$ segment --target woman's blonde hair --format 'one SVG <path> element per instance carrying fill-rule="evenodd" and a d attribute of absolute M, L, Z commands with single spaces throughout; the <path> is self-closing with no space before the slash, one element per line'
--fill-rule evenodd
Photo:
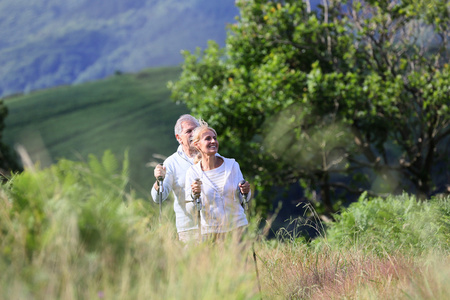
<path fill-rule="evenodd" d="M 199 142 L 201 137 L 201 134 L 209 130 L 213 132 L 217 137 L 217 134 L 215 130 L 211 127 L 210 128 L 208 124 L 205 120 L 199 119 L 199 126 L 194 129 L 191 137 L 192 141 L 192 145 L 198 150 L 200 150 L 195 146 L 195 143 Z M 202 152 L 198 151 L 197 155 L 194 158 L 194 162 L 195 164 L 201 160 L 201 153 Z"/>

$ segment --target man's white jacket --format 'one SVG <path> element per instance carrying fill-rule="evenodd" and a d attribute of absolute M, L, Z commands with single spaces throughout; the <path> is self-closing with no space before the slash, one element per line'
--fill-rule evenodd
<path fill-rule="evenodd" d="M 163 163 L 166 169 L 166 175 L 163 182 L 163 188 L 162 197 L 163 201 L 167 198 L 170 192 L 173 191 L 174 199 L 174 210 L 176 218 L 176 224 L 177 232 L 181 232 L 196 229 L 198 229 L 195 216 L 195 211 L 193 211 L 193 204 L 186 203 L 185 194 L 185 178 L 186 172 L 193 163 L 193 159 L 188 157 L 184 152 L 181 145 L 180 145 L 175 153 L 168 157 Z M 158 194 L 156 190 L 153 187 L 151 193 L 154 202 L 159 203 Z"/>

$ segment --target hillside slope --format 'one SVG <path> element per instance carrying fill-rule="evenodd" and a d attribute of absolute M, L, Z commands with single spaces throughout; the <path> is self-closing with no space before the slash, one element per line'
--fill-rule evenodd
<path fill-rule="evenodd" d="M 205 48 L 208 40 L 214 40 L 224 46 L 227 24 L 233 23 L 239 13 L 234 0 L 211 1 L 207 0 L 119 0 L 112 1 L 92 0 L 39 0 L 30 2 L 25 0 L 5 0 L 0 2 L 0 97 L 65 84 L 79 83 L 107 77 L 117 71 L 128 72 L 136 72 L 148 67 L 175 66 L 182 62 L 181 49 L 193 50 L 197 47 Z"/>
<path fill-rule="evenodd" d="M 137 73 L 116 75 L 102 80 L 71 86 L 62 86 L 6 99 L 5 103 L 9 110 L 9 114 L 5 121 L 4 142 L 10 146 L 23 145 L 30 155 L 33 162 L 40 162 L 41 166 L 48 166 L 61 158 L 78 160 L 87 158 L 89 153 L 100 157 L 107 148 L 119 157 L 123 157 L 124 151 L 128 148 L 130 159 L 131 179 L 135 187 L 142 192 L 150 185 L 153 169 L 145 166 L 149 161 L 154 160 L 153 154 L 167 156 L 174 152 L 177 146 L 173 131 L 174 124 L 179 115 L 189 112 L 185 106 L 174 103 L 170 98 L 170 92 L 166 87 L 167 81 L 177 79 L 181 71 L 177 66 L 168 68 L 153 68 Z"/>

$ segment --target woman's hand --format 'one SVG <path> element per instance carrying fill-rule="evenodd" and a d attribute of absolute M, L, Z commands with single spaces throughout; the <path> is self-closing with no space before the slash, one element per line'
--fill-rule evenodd
<path fill-rule="evenodd" d="M 201 192 L 201 186 L 202 182 L 199 180 L 195 181 L 191 184 L 192 195 L 200 194 Z"/>
<path fill-rule="evenodd" d="M 239 183 L 239 186 L 241 194 L 248 194 L 250 191 L 250 185 L 248 181 L 245 181 L 245 183 Z"/>

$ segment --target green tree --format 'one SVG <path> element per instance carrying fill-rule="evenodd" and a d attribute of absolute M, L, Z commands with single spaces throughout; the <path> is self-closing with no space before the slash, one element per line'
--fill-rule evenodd
<path fill-rule="evenodd" d="M 221 153 L 238 158 L 245 174 L 251 176 L 261 196 L 261 209 L 268 208 L 269 202 L 266 193 L 276 186 L 298 182 L 305 188 L 307 197 L 323 212 L 334 213 L 350 194 L 358 194 L 365 190 L 377 195 L 405 190 L 423 196 L 429 195 L 440 182 L 448 183 L 450 126 L 449 95 L 450 79 L 448 39 L 449 33 L 449 3 L 440 0 L 372 1 L 323 1 L 317 10 L 310 9 L 309 1 L 255 1 L 236 1 L 241 13 L 236 24 L 231 25 L 225 48 L 221 49 L 216 43 L 210 42 L 205 50 L 198 49 L 195 53 L 184 52 L 185 60 L 181 77 L 176 83 L 169 83 L 174 100 L 185 102 L 193 113 L 207 119 L 218 131 L 222 142 Z"/>
<path fill-rule="evenodd" d="M 2 143 L 2 133 L 5 126 L 4 121 L 7 116 L 8 112 L 7 108 L 4 104 L 3 100 L 0 99 L 0 177 L 2 181 L 9 176 L 10 171 L 17 171 L 21 170 L 16 158 L 11 152 L 8 146 Z"/>

